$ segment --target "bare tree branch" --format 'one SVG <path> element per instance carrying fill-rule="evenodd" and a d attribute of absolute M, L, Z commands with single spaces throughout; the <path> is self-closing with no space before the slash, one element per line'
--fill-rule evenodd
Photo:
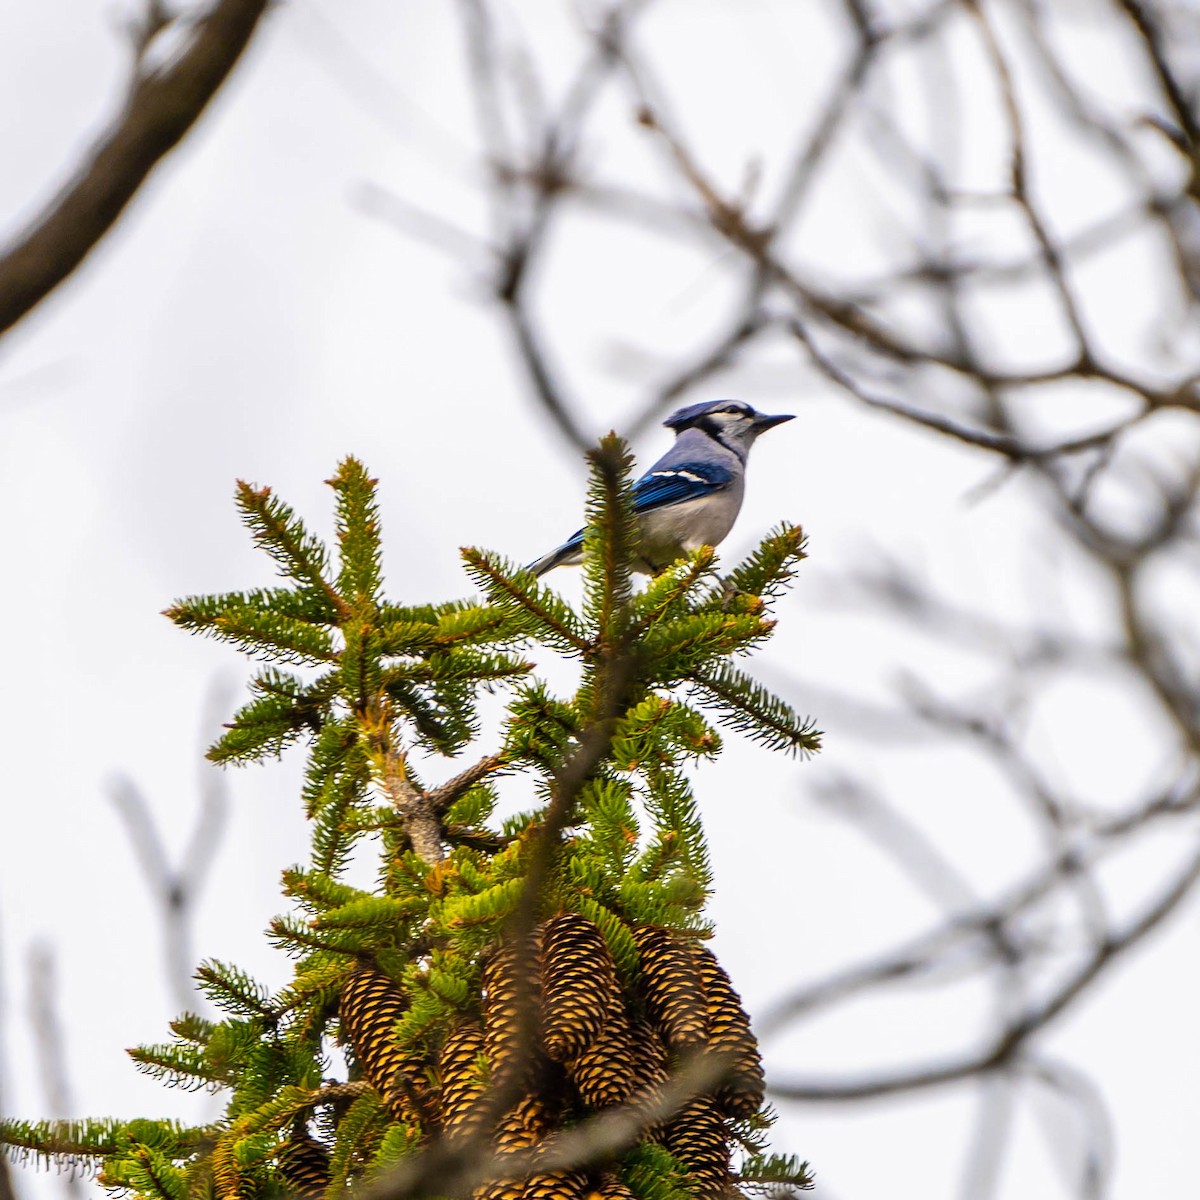
<path fill-rule="evenodd" d="M 70 182 L 0 258 L 0 334 L 12 327 L 78 267 L 116 221 L 158 162 L 174 148 L 187 133 L 235 65 L 267 8 L 268 0 L 218 0 L 211 12 L 197 23 L 186 48 L 172 64 L 137 76 L 124 107 L 112 126 L 92 148 Z"/>

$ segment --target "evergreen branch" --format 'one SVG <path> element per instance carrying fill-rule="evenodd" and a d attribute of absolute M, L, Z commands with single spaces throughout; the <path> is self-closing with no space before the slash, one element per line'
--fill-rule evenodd
<path fill-rule="evenodd" d="M 446 681 L 480 683 L 508 678 L 528 673 L 533 665 L 504 652 L 479 652 L 466 648 L 458 647 L 451 651 L 438 651 L 421 661 L 385 668 L 382 675 L 385 686 L 397 681 L 426 682 L 442 682 Z"/>
<path fill-rule="evenodd" d="M 419 1130 L 403 1125 L 393 1124 L 387 1130 L 381 1140 L 367 1173 L 373 1176 L 409 1157 L 421 1147 L 422 1137 Z"/>
<path fill-rule="evenodd" d="M 427 863 L 436 863 L 445 857 L 440 818 L 430 804 L 427 796 L 410 778 L 407 761 L 403 756 L 389 750 L 382 755 L 379 765 L 380 781 L 384 791 L 403 823 L 406 835 L 414 851 Z"/>
<path fill-rule="evenodd" d="M 702 900 L 713 880 L 702 825 L 689 784 L 679 772 L 656 765 L 647 769 L 647 807 L 659 826 L 660 834 L 669 834 L 673 840 L 673 857 L 684 869 L 685 877 L 698 885 Z"/>
<path fill-rule="evenodd" d="M 454 610 L 440 615 L 434 630 L 434 643 L 440 647 L 454 646 L 462 643 L 477 644 L 508 643 L 520 640 L 520 632 L 514 628 L 512 618 L 500 607 L 475 605 L 469 608 Z"/>
<path fill-rule="evenodd" d="M 365 801 L 370 778 L 370 765 L 363 753 L 347 756 L 340 769 L 328 775 L 321 790 L 312 800 L 314 823 L 311 840 L 313 871 L 335 877 L 344 867 L 353 844 L 360 831 L 353 828 L 350 819 L 358 807 Z"/>
<path fill-rule="evenodd" d="M 343 776 L 353 779 L 362 779 L 365 788 L 366 764 L 359 744 L 360 726 L 351 716 L 335 720 L 327 720 L 323 725 L 310 752 L 303 792 L 306 817 L 313 818 L 337 793 L 337 785 Z"/>
<path fill-rule="evenodd" d="M 334 625 L 336 616 L 323 595 L 300 589 L 279 587 L 254 589 L 244 591 L 183 598 L 164 611 L 163 615 L 182 625 L 184 619 L 203 619 L 210 622 L 225 614 L 238 614 L 248 610 L 259 613 L 274 614 L 299 622 L 324 627 Z"/>
<path fill-rule="evenodd" d="M 579 714 L 574 706 L 551 695 L 543 683 L 536 682 L 518 689 L 509 710 L 507 725 L 507 738 L 503 753 L 510 760 L 528 759 L 550 769 L 560 762 L 568 747 L 579 735 L 581 726 Z"/>
<path fill-rule="evenodd" d="M 286 916 L 273 917 L 267 928 L 267 936 L 272 942 L 290 953 L 302 955 L 312 951 L 319 951 L 358 957 L 364 948 L 361 931 L 329 930 L 316 930 L 307 922 L 302 922 Z"/>
<path fill-rule="evenodd" d="M 811 718 L 800 718 L 792 708 L 742 671 L 724 663 L 713 669 L 696 673 L 691 681 L 693 694 L 697 695 L 702 706 L 713 709 L 724 724 L 773 749 L 785 750 L 806 757 L 820 750 L 822 734 L 815 727 Z"/>
<path fill-rule="evenodd" d="M 506 563 L 497 556 L 471 548 L 462 548 L 461 553 L 469 574 L 488 594 L 494 603 L 513 618 L 523 632 L 535 636 L 539 635 L 550 645 L 566 654 L 583 654 L 589 650 L 590 644 L 583 627 L 572 610 L 547 588 L 540 586 L 534 577 L 522 568 Z"/>
<path fill-rule="evenodd" d="M 510 839 L 486 829 L 464 824 L 447 823 L 444 827 L 444 838 L 453 846 L 461 845 L 488 853 L 495 853 L 505 848 L 510 843 Z"/>
<path fill-rule="evenodd" d="M 228 1137 L 238 1139 L 260 1132 L 281 1130 L 296 1118 L 318 1108 L 360 1098 L 371 1090 L 371 1085 L 363 1080 L 343 1083 L 326 1084 L 318 1088 L 308 1088 L 286 1085 L 267 1101 L 254 1110 L 240 1117 L 230 1130 Z"/>
<path fill-rule="evenodd" d="M 31 1154 L 49 1162 L 54 1159 L 101 1159 L 117 1154 L 132 1139 L 167 1149 L 179 1157 L 184 1157 L 205 1143 L 212 1134 L 207 1127 L 192 1127 L 170 1120 L 142 1120 L 124 1121 L 109 1119 L 62 1120 L 30 1122 L 9 1118 L 0 1118 L 0 1145 L 13 1157 L 22 1158 Z"/>
<path fill-rule="evenodd" d="M 342 694 L 353 711 L 360 717 L 378 701 L 384 678 L 379 634 L 371 614 L 359 611 L 344 621 L 342 627 L 344 646 L 340 656 L 342 683 Z"/>
<path fill-rule="evenodd" d="M 628 986 L 636 980 L 640 973 L 640 958 L 637 946 L 625 921 L 605 905 L 588 895 L 579 895 L 574 903 L 578 911 L 596 925 L 604 938 L 619 974 Z"/>
<path fill-rule="evenodd" d="M 277 1012 L 282 1016 L 316 999 L 335 997 L 354 964 L 341 956 L 329 958 L 317 953 L 313 958 L 322 960 L 298 973 L 293 982 L 276 995 L 274 1003 Z"/>
<path fill-rule="evenodd" d="M 710 876 L 702 830 L 682 763 L 721 744 L 700 712 L 652 687 L 684 679 L 727 720 L 770 743 L 808 752 L 819 743 L 812 728 L 726 660 L 771 632 L 762 600 L 798 560 L 801 542 L 782 530 L 734 573 L 739 588 L 695 597 L 714 557 L 706 550 L 667 570 L 634 599 L 628 575 L 638 533 L 629 508 L 625 446 L 610 436 L 594 454 L 586 547 L 587 599 L 583 616 L 518 568 L 482 551 L 463 551 L 469 569 L 491 601 L 402 606 L 382 601 L 375 483 L 355 459 L 344 460 L 335 479 L 341 557 L 336 589 L 326 581 L 325 549 L 271 493 L 241 486 L 240 499 L 255 536 L 300 587 L 191 599 L 170 612 L 179 623 L 237 641 L 248 652 L 336 664 L 312 683 L 282 671 L 264 670 L 213 754 L 230 762 L 263 756 L 312 734 L 303 795 L 312 823 L 313 868 L 285 871 L 284 888 L 304 912 L 272 920 L 268 937 L 301 961 L 277 997 L 233 967 L 206 961 L 197 976 L 206 993 L 235 1016 L 217 1024 L 186 1014 L 173 1025 L 179 1043 L 131 1051 L 139 1068 L 181 1086 L 231 1087 L 220 1137 L 183 1153 L 158 1127 L 127 1121 L 106 1160 L 106 1184 L 138 1190 L 144 1200 L 255 1200 L 286 1182 L 299 1193 L 311 1185 L 291 1175 L 303 1169 L 330 1200 L 351 1185 L 372 1200 L 371 1171 L 416 1171 L 416 1195 L 442 1195 L 546 1167 L 586 1128 L 610 1140 L 597 1152 L 590 1134 L 562 1164 L 574 1168 L 611 1161 L 711 1083 L 687 1061 L 678 1078 L 626 1108 L 590 1098 L 580 1083 L 580 1109 L 526 1155 L 492 1161 L 485 1137 L 449 1142 L 443 1058 L 453 1033 L 469 1087 L 484 1088 L 482 1100 L 464 1100 L 486 1131 L 527 1092 L 529 1081 L 502 1066 L 539 1055 L 539 992 L 550 987 L 547 962 L 533 963 L 539 921 L 563 913 L 605 939 L 608 986 L 635 989 L 652 976 L 629 922 L 698 935 Z M 583 678 L 570 700 L 558 700 L 538 681 L 514 684 L 501 751 L 482 757 L 436 788 L 424 790 L 409 764 L 415 746 L 453 755 L 478 732 L 478 691 L 531 669 L 511 651 L 531 640 L 584 660 Z M 642 1145 L 623 1164 L 643 1200 L 680 1200 L 702 1176 L 660 1147 Z M 505 818 L 501 835 L 487 827 L 498 797 L 490 778 L 521 764 L 531 780 L 535 810 Z M 382 853 L 380 884 L 368 893 L 336 880 L 353 847 L 373 830 Z M 320 1086 L 328 1037 L 339 1032 L 360 1082 Z M 481 956 L 493 965 L 498 942 L 515 954 L 515 983 L 481 982 Z M 383 972 L 382 1008 L 349 985 L 368 958 Z M 719 1137 L 765 1156 L 760 1125 L 725 1122 Z M 482 1002 L 483 1036 L 503 1040 L 504 1052 L 472 1049 Z M 635 792 L 654 825 L 642 854 Z M 405 1058 L 405 1082 L 393 1086 L 396 1054 Z M 301 1157 L 281 1159 L 281 1135 Z M 760 1173 L 785 1169 L 763 1158 Z M 729 1068 L 720 1055 L 712 1081 Z M 391 979 L 404 1001 L 389 1000 Z"/>
<path fill-rule="evenodd" d="M 236 501 L 255 541 L 272 557 L 284 575 L 295 580 L 312 594 L 323 598 L 332 616 L 342 620 L 351 614 L 349 606 L 328 581 L 329 561 L 328 552 L 321 541 L 308 533 L 302 522 L 290 507 L 273 496 L 270 487 L 258 489 L 240 479 L 237 484 Z"/>
<path fill-rule="evenodd" d="M 639 640 L 639 650 L 646 664 L 645 671 L 649 678 L 665 682 L 675 682 L 700 671 L 713 660 L 746 650 L 770 635 L 775 624 L 756 615 L 718 612 L 698 612 L 653 626 Z"/>
<path fill-rule="evenodd" d="M 623 715 L 615 730 L 613 744 L 613 760 L 618 769 L 629 771 L 637 770 L 643 763 L 667 763 L 675 760 L 678 755 L 714 757 L 720 750 L 720 739 L 697 712 L 686 705 L 657 693 L 652 693 Z"/>
<path fill-rule="evenodd" d="M 231 1083 L 232 1079 L 227 1073 L 212 1064 L 204 1050 L 189 1045 L 161 1044 L 131 1048 L 127 1052 L 139 1071 L 161 1080 L 168 1086 L 190 1091 L 206 1088 L 213 1090 Z"/>
<path fill-rule="evenodd" d="M 361 462 L 350 455 L 342 460 L 335 476 L 326 481 L 336 492 L 336 525 L 341 562 L 336 591 L 349 605 L 374 611 L 379 601 L 382 583 L 382 567 L 380 559 L 380 529 L 376 489 L 377 481 L 369 476 Z"/>
<path fill-rule="evenodd" d="M 194 1013 L 184 1012 L 170 1022 L 169 1026 L 172 1032 L 180 1039 L 201 1046 L 206 1045 L 217 1027 L 214 1023 Z"/>
<path fill-rule="evenodd" d="M 313 666 L 324 666 L 337 660 L 329 630 L 268 608 L 232 606 L 224 596 L 190 598 L 167 610 L 167 615 L 182 628 L 230 642 L 249 655 L 272 661 L 291 662 Z"/>
<path fill-rule="evenodd" d="M 206 757 L 214 763 L 245 763 L 271 756 L 280 757 L 284 750 L 304 736 L 320 729 L 320 706 L 301 701 L 302 684 L 295 679 L 296 691 L 266 687 L 256 688 L 257 680 L 250 687 L 263 693 L 237 711 L 232 721 L 225 726 L 227 732 L 208 749 Z M 276 677 L 294 679 L 275 672 Z"/>
<path fill-rule="evenodd" d="M 385 658 L 421 655 L 434 645 L 437 627 L 432 622 L 408 620 L 394 620 L 381 624 L 379 628 L 379 654 Z"/>
<path fill-rule="evenodd" d="M 452 897 L 443 902 L 440 913 L 442 926 L 449 930 L 459 930 L 474 925 L 491 925 L 506 918 L 517 909 L 525 880 L 519 877 L 501 882 L 483 892 Z"/>
<path fill-rule="evenodd" d="M 596 859 L 604 875 L 615 879 L 622 875 L 636 849 L 640 830 L 631 801 L 632 787 L 625 779 L 593 778 L 581 789 L 580 810 L 586 828 L 575 841 L 575 856 L 577 860 L 585 854 Z M 614 737 L 614 756 L 618 753 Z"/>
<path fill-rule="evenodd" d="M 775 598 L 781 594 L 806 556 L 806 538 L 800 526 L 784 524 L 771 531 L 751 555 L 726 576 L 723 584 L 712 592 L 704 603 L 705 607 L 727 608 L 731 596 L 741 594 L 759 597 Z"/>
<path fill-rule="evenodd" d="M 713 568 L 716 558 L 715 550 L 709 546 L 703 546 L 653 577 L 645 589 L 632 598 L 635 631 L 639 634 L 666 617 L 683 615 L 690 594 Z"/>
<path fill-rule="evenodd" d="M 736 1179 L 739 1184 L 766 1191 L 773 1191 L 782 1187 L 790 1187 L 800 1190 L 810 1190 L 814 1185 L 812 1173 L 808 1163 L 795 1156 L 760 1153 L 746 1157 L 736 1173 Z"/>
<path fill-rule="evenodd" d="M 639 539 L 630 498 L 630 474 L 633 460 L 625 442 L 611 432 L 587 456 L 591 469 L 583 553 L 583 566 L 585 597 L 584 616 L 593 630 L 595 646 L 611 652 L 621 641 L 629 616 L 629 604 L 632 588 L 632 565 Z"/>
<path fill-rule="evenodd" d="M 326 912 L 313 920 L 312 927 L 319 930 L 342 929 L 394 928 L 405 925 L 418 910 L 412 899 L 398 899 L 386 896 L 366 895 L 354 899 L 339 907 Z"/>
<path fill-rule="evenodd" d="M 187 1200 L 188 1187 L 185 1172 L 173 1164 L 153 1148 L 140 1144 L 135 1144 L 124 1158 L 125 1178 L 141 1197 L 152 1197 L 158 1200 Z"/>
<path fill-rule="evenodd" d="M 371 894 L 339 882 L 324 872 L 302 869 L 298 865 L 282 871 L 282 885 L 285 894 L 298 900 L 312 912 L 322 912 L 348 904 L 354 900 L 364 898 Z"/>
<path fill-rule="evenodd" d="M 441 681 L 436 690 L 388 669 L 383 674 L 387 696 L 413 725 L 422 744 L 430 749 L 447 756 L 453 755 L 469 742 L 475 731 L 470 691 L 458 681 Z"/>
<path fill-rule="evenodd" d="M 201 989 L 211 1001 L 226 1011 L 238 1016 L 260 1019 L 271 1025 L 277 1016 L 270 1002 L 270 990 L 253 980 L 248 974 L 238 968 L 215 959 L 209 959 L 201 963 L 194 976 Z"/>
<path fill-rule="evenodd" d="M 510 764 L 506 754 L 493 754 L 486 756 L 442 784 L 426 791 L 426 801 L 434 813 L 441 816 L 466 792 L 484 779 L 507 769 Z"/>
<path fill-rule="evenodd" d="M 329 1164 L 330 1181 L 326 1193 L 330 1198 L 339 1197 L 346 1189 L 353 1164 L 370 1152 L 369 1148 L 378 1145 L 387 1122 L 381 1097 L 371 1090 L 355 1099 L 338 1124 L 333 1150 Z"/>

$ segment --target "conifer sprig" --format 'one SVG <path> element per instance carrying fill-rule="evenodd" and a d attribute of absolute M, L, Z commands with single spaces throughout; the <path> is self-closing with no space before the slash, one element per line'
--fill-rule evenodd
<path fill-rule="evenodd" d="M 805 554 L 800 529 L 782 525 L 721 582 L 712 548 L 701 548 L 634 590 L 638 529 L 631 511 L 628 449 L 611 435 L 591 455 L 582 603 L 577 609 L 522 568 L 483 550 L 462 551 L 481 598 L 408 605 L 386 599 L 376 483 L 357 459 L 345 459 L 333 477 L 335 554 L 270 490 L 239 483 L 236 499 L 252 535 L 284 576 L 284 585 L 181 600 L 167 613 L 181 627 L 228 642 L 264 664 L 209 758 L 240 765 L 306 747 L 303 805 L 311 824 L 311 860 L 283 872 L 293 910 L 272 920 L 267 938 L 295 960 L 291 980 L 274 993 L 232 965 L 206 960 L 195 977 L 220 1019 L 185 1014 L 171 1025 L 175 1040 L 130 1051 L 137 1067 L 171 1086 L 219 1091 L 228 1099 L 222 1120 L 194 1130 L 168 1122 L 0 1123 L 0 1142 L 13 1152 L 101 1162 L 101 1182 L 140 1200 L 258 1200 L 283 1193 L 332 1200 L 391 1170 L 392 1194 L 432 1195 L 481 1181 L 484 1164 L 523 1154 L 525 1176 L 477 1193 L 535 1200 L 679 1200 L 744 1187 L 805 1186 L 804 1164 L 766 1154 L 760 1065 L 749 1021 L 728 978 L 699 942 L 711 932 L 704 911 L 712 875 L 688 769 L 723 746 L 707 715 L 773 748 L 811 754 L 820 734 L 733 663 L 772 634 L 769 610 Z M 578 1124 L 622 1105 L 637 1116 L 629 1139 L 596 1163 L 545 1165 L 539 1156 Z M 730 1056 L 729 1069 L 669 1110 L 660 1100 L 683 1056 L 706 1049 Z M 460 758 L 481 731 L 480 693 L 508 693 L 500 738 Z M 557 695 L 533 670 L 547 653 L 575 661 L 578 686 Z M 528 810 L 495 823 L 499 774 L 523 780 Z M 377 853 L 377 886 L 352 888 L 341 876 L 351 860 Z M 425 786 L 415 750 L 454 760 L 444 784 Z M 751 1152 L 739 1170 L 729 1152 L 740 1144 Z"/>

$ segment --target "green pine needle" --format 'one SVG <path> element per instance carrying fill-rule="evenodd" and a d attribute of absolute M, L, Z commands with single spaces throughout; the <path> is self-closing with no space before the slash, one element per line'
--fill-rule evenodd
<path fill-rule="evenodd" d="M 621 644 L 630 618 L 631 570 L 638 543 L 638 532 L 630 497 L 630 481 L 633 459 L 625 443 L 611 432 L 587 455 L 591 470 L 587 508 L 587 523 L 583 546 L 584 618 L 594 631 L 593 641 L 598 648 L 612 650 Z"/>
<path fill-rule="evenodd" d="M 461 552 L 469 575 L 485 592 L 493 604 L 504 612 L 523 635 L 540 640 L 561 653 L 570 656 L 586 653 L 590 644 L 583 623 L 570 607 L 548 588 L 541 586 L 529 572 L 497 555 L 465 547 Z"/>
<path fill-rule="evenodd" d="M 236 501 L 255 541 L 273 558 L 282 574 L 292 579 L 315 598 L 322 597 L 332 613 L 345 612 L 345 603 L 328 582 L 329 556 L 323 542 L 308 533 L 302 522 L 290 507 L 273 496 L 269 488 L 257 489 L 242 480 L 237 482 Z"/>
<path fill-rule="evenodd" d="M 335 476 L 327 481 L 336 493 L 336 526 L 341 564 L 337 582 L 337 591 L 349 606 L 374 608 L 381 598 L 382 582 L 379 515 L 375 489 L 377 481 L 369 476 L 361 462 L 351 456 L 343 459 Z"/>
<path fill-rule="evenodd" d="M 212 1002 L 233 1015 L 252 1018 L 260 1018 L 269 1023 L 275 1019 L 275 1012 L 271 1006 L 269 989 L 255 981 L 246 973 L 238 968 L 215 959 L 202 961 L 194 976 L 200 988 Z"/>
<path fill-rule="evenodd" d="M 768 747 L 806 757 L 820 750 L 822 736 L 810 718 L 800 718 L 792 708 L 742 671 L 724 663 L 709 671 L 697 673 L 692 679 L 692 691 L 702 706 L 713 710 L 723 723 Z"/>
<path fill-rule="evenodd" d="M 740 594 L 758 597 L 774 598 L 782 594 L 806 555 L 806 538 L 800 526 L 782 524 L 772 531 L 749 557 L 726 576 L 724 583 L 707 597 L 706 607 L 726 607 L 730 596 Z"/>

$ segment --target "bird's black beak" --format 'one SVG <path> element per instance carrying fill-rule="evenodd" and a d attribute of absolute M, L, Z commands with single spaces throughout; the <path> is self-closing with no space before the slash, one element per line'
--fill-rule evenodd
<path fill-rule="evenodd" d="M 788 421 L 794 419 L 794 414 L 778 414 L 774 415 L 760 414 L 755 419 L 753 425 L 756 432 L 760 433 Z"/>

